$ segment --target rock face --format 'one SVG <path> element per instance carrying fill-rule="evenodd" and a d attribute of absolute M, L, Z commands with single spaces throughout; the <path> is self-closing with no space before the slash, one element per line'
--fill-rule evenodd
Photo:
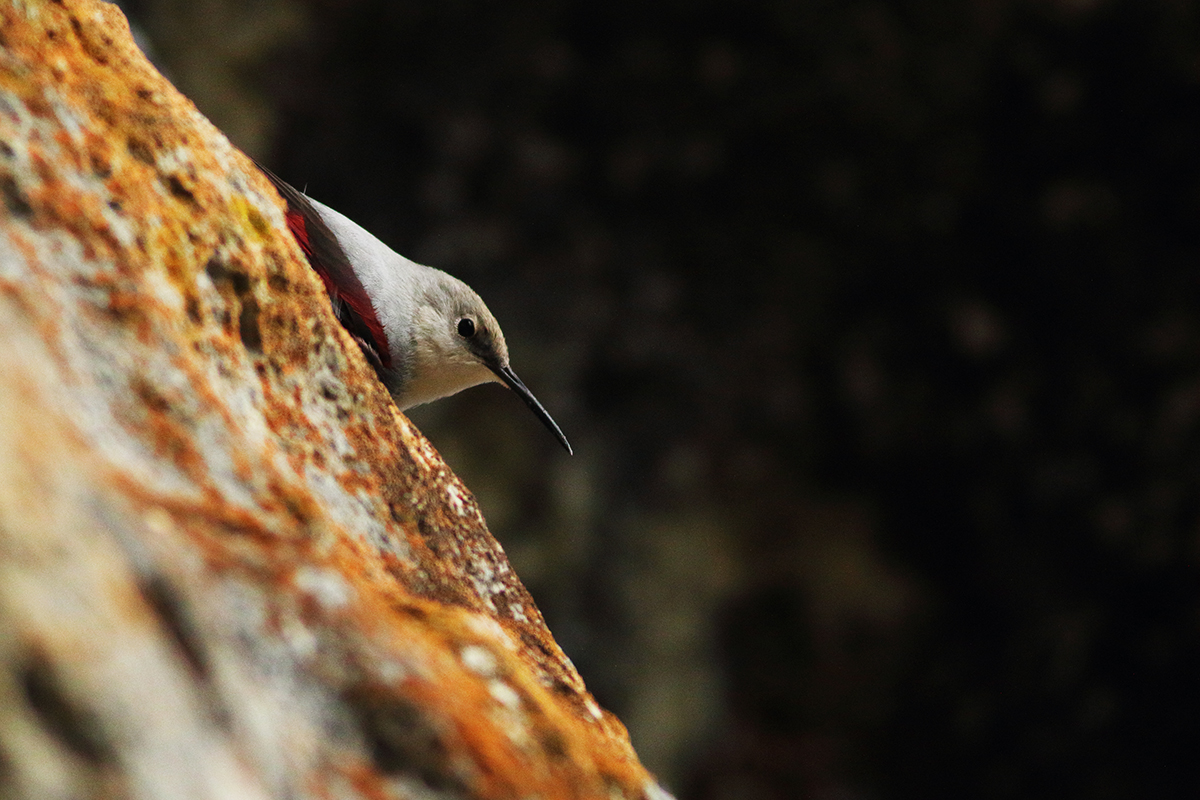
<path fill-rule="evenodd" d="M 116 7 L 93 0 L 0 3 L 0 530 L 0 796 L 7 798 L 108 797 L 200 798 L 317 797 L 665 797 L 639 763 L 619 722 L 595 704 L 489 532 L 471 495 L 394 406 L 355 346 L 333 317 L 324 291 L 286 232 L 281 202 L 263 176 L 143 58 Z"/>

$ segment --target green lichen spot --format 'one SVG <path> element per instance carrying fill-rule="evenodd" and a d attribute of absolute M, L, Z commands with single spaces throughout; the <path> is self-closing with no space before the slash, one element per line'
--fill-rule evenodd
<path fill-rule="evenodd" d="M 248 202 L 244 197 L 239 196 L 234 198 L 234 204 L 239 213 L 243 216 L 258 236 L 262 237 L 266 235 L 270 227 L 268 222 L 259 210 Z"/>

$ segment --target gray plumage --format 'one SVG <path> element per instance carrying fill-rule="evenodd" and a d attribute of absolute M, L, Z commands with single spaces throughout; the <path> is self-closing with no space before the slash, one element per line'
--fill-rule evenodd
<path fill-rule="evenodd" d="M 290 206 L 305 201 L 336 240 L 368 298 L 388 341 L 376 344 L 388 347 L 390 367 L 376 362 L 376 369 L 400 409 L 406 409 L 441 398 L 482 383 L 499 382 L 516 392 L 570 453 L 571 447 L 555 422 L 510 368 L 508 349 L 500 326 L 479 295 L 462 281 L 442 271 L 416 263 L 399 254 L 345 216 L 283 184 L 297 199 L 284 192 Z M 277 186 L 284 183 L 268 173 Z M 301 206 L 299 213 L 311 213 Z"/>

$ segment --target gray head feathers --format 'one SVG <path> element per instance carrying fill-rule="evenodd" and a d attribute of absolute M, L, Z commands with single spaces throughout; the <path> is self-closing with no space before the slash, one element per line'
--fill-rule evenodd
<path fill-rule="evenodd" d="M 406 409 L 447 396 L 484 382 L 501 382 L 522 398 L 570 454 L 571 447 L 555 422 L 510 367 L 508 349 L 500 326 L 481 298 L 468 285 L 446 273 L 406 259 L 347 217 L 295 190 L 268 172 L 289 204 L 289 225 L 334 298 L 340 293 L 356 308 L 365 309 L 366 321 L 353 317 L 342 321 L 359 342 L 400 409 Z"/>

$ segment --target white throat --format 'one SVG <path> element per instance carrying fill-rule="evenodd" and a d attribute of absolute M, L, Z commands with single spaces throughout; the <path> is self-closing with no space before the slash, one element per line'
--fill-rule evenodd
<path fill-rule="evenodd" d="M 449 284 L 466 286 L 445 272 L 413 262 L 393 250 L 368 231 L 335 210 L 313 199 L 312 203 L 341 245 L 370 300 L 388 341 L 394 368 L 385 381 L 399 408 L 403 410 L 448 396 L 470 387 L 499 379 L 454 336 L 454 322 L 448 310 L 439 310 L 430 305 L 431 299 L 445 295 L 437 290 Z"/>

